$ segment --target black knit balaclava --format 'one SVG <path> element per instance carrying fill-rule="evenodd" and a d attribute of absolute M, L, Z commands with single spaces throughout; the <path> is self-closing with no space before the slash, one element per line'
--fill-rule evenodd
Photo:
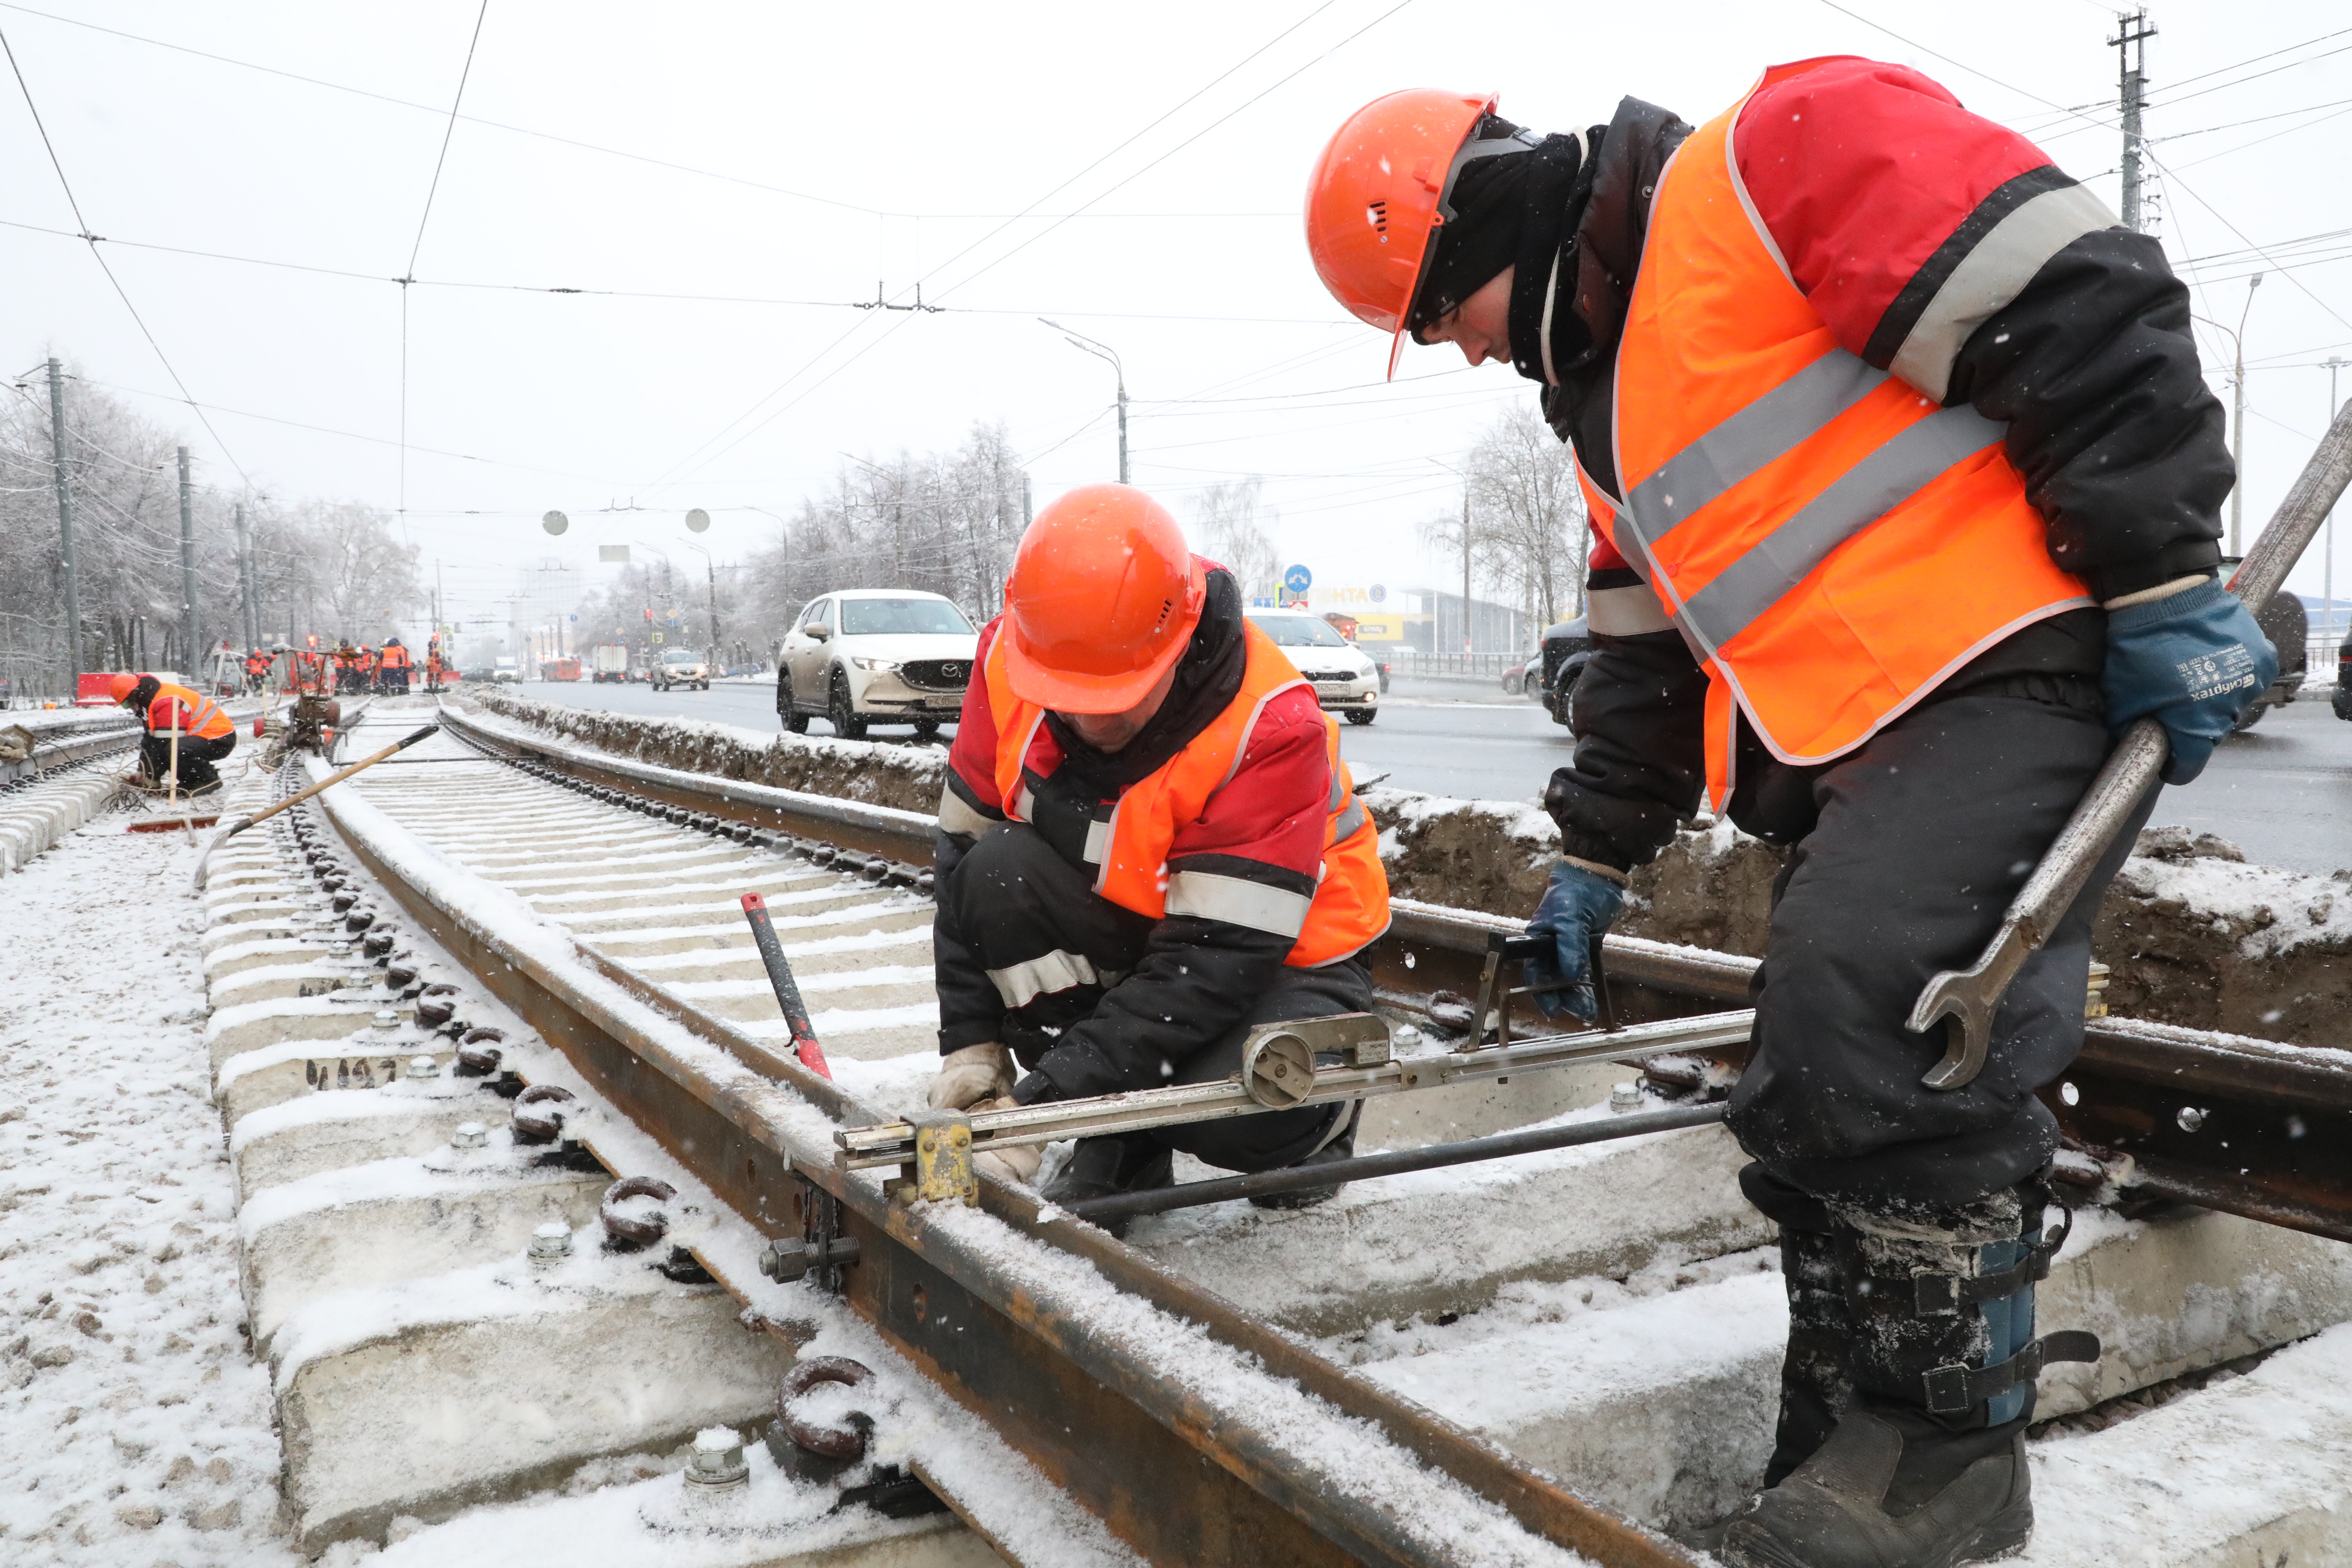
<path fill-rule="evenodd" d="M 1437 228 L 1429 266 L 1407 316 L 1407 324 L 1418 342 L 1428 326 L 1448 314 L 1507 268 L 1516 267 L 1509 321 L 1515 366 L 1522 375 L 1540 383 L 1546 381 L 1541 342 L 1544 301 L 1557 260 L 1572 274 L 1572 264 L 1562 258 L 1562 247 L 1573 245 L 1605 127 L 1592 127 L 1582 139 L 1560 133 L 1529 140 L 1511 121 L 1488 114 L 1474 132 L 1473 142 L 1498 142 L 1517 138 L 1515 150 L 1484 156 L 1464 165 L 1448 197 L 1454 216 Z M 1583 346 L 1574 311 L 1556 307 L 1550 314 L 1556 364 L 1574 358 Z"/>

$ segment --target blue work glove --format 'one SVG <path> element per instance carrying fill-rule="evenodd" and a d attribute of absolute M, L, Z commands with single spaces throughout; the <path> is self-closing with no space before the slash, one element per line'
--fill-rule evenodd
<path fill-rule="evenodd" d="M 1533 997 L 1540 1013 L 1555 1020 L 1566 1013 L 1588 1023 L 1598 1017 L 1599 1006 L 1590 959 L 1591 944 L 1606 931 L 1622 906 L 1622 889 L 1612 879 L 1565 860 L 1555 867 L 1527 933 L 1553 938 L 1550 952 L 1528 962 L 1528 984 L 1538 988 Z"/>
<path fill-rule="evenodd" d="M 2165 727 L 2171 749 L 2161 776 L 2166 784 L 2185 784 L 2200 774 L 2219 741 L 2230 732 L 2237 718 L 2278 676 L 2278 657 L 2250 610 L 2216 580 L 2168 597 L 2109 613 L 2105 682 L 2108 728 L 2118 735 L 2136 719 L 2150 716 Z"/>

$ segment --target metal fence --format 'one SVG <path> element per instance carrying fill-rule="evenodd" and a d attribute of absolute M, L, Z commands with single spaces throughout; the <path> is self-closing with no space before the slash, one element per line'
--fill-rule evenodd
<path fill-rule="evenodd" d="M 1499 680 L 1505 671 L 1525 661 L 1529 656 L 1524 653 L 1504 652 L 1480 653 L 1432 653 L 1408 647 L 1385 650 L 1375 647 L 1365 650 L 1373 657 L 1388 663 L 1392 675 Z"/>

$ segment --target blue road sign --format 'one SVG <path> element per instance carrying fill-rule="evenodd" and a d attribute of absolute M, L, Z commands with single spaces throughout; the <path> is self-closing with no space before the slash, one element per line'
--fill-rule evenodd
<path fill-rule="evenodd" d="M 1371 603 L 1377 605 L 1383 604 L 1387 595 L 1385 586 L 1379 584 L 1373 584 L 1369 590 L 1369 597 Z"/>
<path fill-rule="evenodd" d="M 1312 576 L 1308 568 L 1303 564 L 1294 564 L 1286 569 L 1283 580 L 1284 585 L 1292 595 L 1305 595 L 1311 585 Z"/>

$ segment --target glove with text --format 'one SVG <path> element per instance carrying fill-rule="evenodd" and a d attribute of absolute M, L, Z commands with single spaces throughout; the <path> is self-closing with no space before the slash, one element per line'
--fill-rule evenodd
<path fill-rule="evenodd" d="M 1528 935 L 1550 937 L 1551 945 L 1545 954 L 1528 962 L 1529 980 L 1538 1008 L 1548 1019 L 1568 1015 L 1588 1023 L 1598 1017 L 1599 1005 L 1591 963 L 1591 944 L 1605 932 L 1622 907 L 1623 892 L 1614 880 L 1564 860 L 1556 867 L 1528 930 Z"/>
<path fill-rule="evenodd" d="M 2250 609 L 2215 580 L 2166 598 L 2109 613 L 2105 684 L 2108 725 L 2117 735 L 2137 718 L 2152 717 L 2165 728 L 2171 749 L 2161 776 L 2166 784 L 2187 784 L 2200 773 L 2215 746 L 2246 709 L 2278 676 L 2278 657 Z"/>

